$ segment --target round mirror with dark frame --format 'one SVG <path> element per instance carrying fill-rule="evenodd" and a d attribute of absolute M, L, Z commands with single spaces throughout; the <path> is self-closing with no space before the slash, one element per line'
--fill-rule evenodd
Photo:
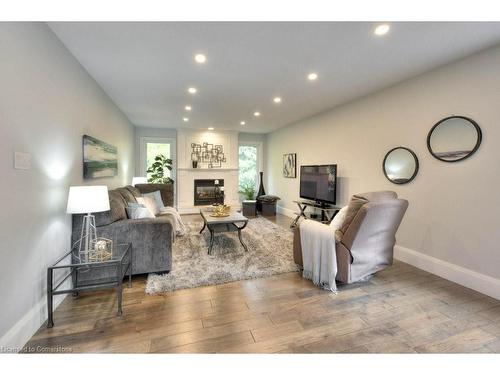
<path fill-rule="evenodd" d="M 419 163 L 416 154 L 411 150 L 405 147 L 396 147 L 387 152 L 383 161 L 383 172 L 387 179 L 393 183 L 398 184 L 405 184 L 411 182 L 417 175 L 419 168 Z"/>
<path fill-rule="evenodd" d="M 432 156 L 439 160 L 446 162 L 455 162 L 463 160 L 474 154 L 478 149 L 482 140 L 482 133 L 478 124 L 472 119 L 462 116 L 451 116 L 441 120 L 432 127 L 427 137 L 427 147 Z"/>

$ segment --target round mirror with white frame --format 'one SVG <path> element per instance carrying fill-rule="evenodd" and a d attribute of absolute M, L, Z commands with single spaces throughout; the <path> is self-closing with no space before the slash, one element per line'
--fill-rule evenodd
<path fill-rule="evenodd" d="M 418 159 L 415 153 L 411 150 L 402 146 L 391 149 L 385 156 L 383 162 L 383 172 L 387 179 L 393 183 L 398 184 L 404 184 L 408 183 L 414 179 L 418 173 L 419 165 Z"/>
<path fill-rule="evenodd" d="M 482 137 L 482 133 L 478 124 L 472 119 L 462 116 L 450 116 L 438 122 L 430 131 L 427 138 L 427 147 L 432 156 L 439 160 L 446 162 L 455 162 L 463 160 L 469 157 L 477 151 L 481 143 Z"/>

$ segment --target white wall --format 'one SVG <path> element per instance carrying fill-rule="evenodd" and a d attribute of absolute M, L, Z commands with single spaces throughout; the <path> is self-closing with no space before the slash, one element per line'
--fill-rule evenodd
<path fill-rule="evenodd" d="M 177 165 L 178 169 L 177 178 L 177 200 L 179 213 L 192 213 L 199 212 L 199 207 L 194 207 L 194 179 L 223 179 L 225 191 L 225 203 L 234 206 L 238 205 L 238 133 L 234 131 L 210 131 L 190 129 L 179 129 L 177 133 Z M 195 169 L 192 168 L 191 157 L 191 143 L 201 144 L 204 142 L 222 145 L 227 162 L 222 164 L 221 168 L 208 168 L 207 163 L 202 163 Z"/>
<path fill-rule="evenodd" d="M 282 197 L 280 204 L 287 209 L 295 209 L 292 201 L 299 196 L 299 179 L 282 178 L 282 154 L 296 152 L 298 164 L 338 163 L 339 189 L 339 202 L 346 205 L 352 193 L 388 189 L 396 191 L 400 196 L 409 200 L 410 205 L 397 236 L 397 244 L 423 254 L 476 273 L 500 279 L 500 257 L 499 253 L 500 231 L 500 173 L 500 148 L 498 144 L 500 137 L 500 48 L 497 47 L 441 68 L 361 99 L 271 133 L 267 138 L 269 191 Z M 427 133 L 437 121 L 452 114 L 468 116 L 477 121 L 483 132 L 483 143 L 475 155 L 463 162 L 447 163 L 433 159 L 426 147 Z M 386 152 L 395 146 L 405 146 L 415 151 L 420 161 L 420 172 L 414 181 L 406 185 L 395 185 L 386 180 L 382 171 L 382 161 Z"/>
<path fill-rule="evenodd" d="M 64 212 L 69 185 L 102 184 L 114 187 L 128 183 L 133 175 L 134 128 L 127 119 L 44 23 L 0 23 L 0 167 L 2 199 L 0 230 L 0 345 L 7 346 L 23 345 L 46 318 L 46 267 L 69 249 L 71 217 Z M 83 181 L 82 175 L 82 134 L 91 135 L 117 147 L 119 159 L 119 175 L 114 178 Z M 32 154 L 32 168 L 28 170 L 14 170 L 13 165 L 14 150 Z"/>

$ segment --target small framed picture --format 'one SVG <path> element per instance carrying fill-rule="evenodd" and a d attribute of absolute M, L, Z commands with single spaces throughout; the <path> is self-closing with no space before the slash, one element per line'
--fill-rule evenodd
<path fill-rule="evenodd" d="M 289 154 L 284 154 L 283 157 L 283 176 L 287 178 L 296 178 L 296 153 L 291 153 Z"/>

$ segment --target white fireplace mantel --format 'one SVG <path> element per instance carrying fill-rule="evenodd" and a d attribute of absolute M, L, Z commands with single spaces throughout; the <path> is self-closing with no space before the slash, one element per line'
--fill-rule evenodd
<path fill-rule="evenodd" d="M 180 129 L 178 132 L 178 153 L 177 170 L 178 196 L 177 205 L 180 213 L 197 213 L 202 206 L 194 206 L 194 179 L 224 179 L 224 185 L 225 203 L 234 206 L 239 206 L 238 183 L 238 132 L 228 131 L 207 131 L 191 129 Z M 192 168 L 191 161 L 191 143 L 202 143 L 205 142 L 222 145 L 227 161 L 221 168 L 210 168 L 202 164 L 200 168 Z"/>

